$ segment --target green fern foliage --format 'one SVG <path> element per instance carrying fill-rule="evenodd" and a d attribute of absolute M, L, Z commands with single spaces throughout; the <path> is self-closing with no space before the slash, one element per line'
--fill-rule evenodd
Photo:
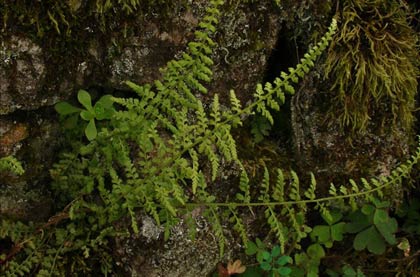
<path fill-rule="evenodd" d="M 328 31 L 318 44 L 309 51 L 295 68 L 290 68 L 288 73 L 283 72 L 272 83 L 258 84 L 254 95 L 255 101 L 243 107 L 232 89 L 230 93 L 230 108 L 222 105 L 217 94 L 212 94 L 212 103 L 203 103 L 199 95 L 203 93 L 211 94 L 205 85 L 212 80 L 212 51 L 217 46 L 213 38 L 219 18 L 219 8 L 223 1 L 211 0 L 194 39 L 190 43 L 180 59 L 171 61 L 161 70 L 162 78 L 150 84 L 139 85 L 128 81 L 127 85 L 135 95 L 130 98 L 110 98 L 117 109 L 97 133 L 95 138 L 71 153 L 65 153 L 51 171 L 55 191 L 63 212 L 41 227 L 4 222 L 0 234 L 1 238 L 10 238 L 13 244 L 22 246 L 10 256 L 1 256 L 2 262 L 8 266 L 1 270 L 12 276 L 22 276 L 30 272 L 41 276 L 64 275 L 69 268 L 85 276 L 92 275 L 90 269 L 97 266 L 105 276 L 112 271 L 113 264 L 109 253 L 108 238 L 127 234 L 116 229 L 116 221 L 126 219 L 130 220 L 132 232 L 139 233 L 137 214 L 141 210 L 151 215 L 158 224 L 164 227 L 166 239 L 170 236 L 171 227 L 183 217 L 194 233 L 192 210 L 199 207 L 202 214 L 211 224 L 213 232 L 219 241 L 220 255 L 224 252 L 226 238 L 224 229 L 228 221 L 239 234 L 245 245 L 249 240 L 247 226 L 242 217 L 247 212 L 264 213 L 268 231 L 278 240 L 280 253 L 287 256 L 294 249 L 299 249 L 302 239 L 308 236 L 311 230 L 306 221 L 309 208 L 316 207 L 327 220 L 332 221 L 331 207 L 344 208 L 349 205 L 356 209 L 360 203 L 382 198 L 388 187 L 400 185 L 420 158 L 420 147 L 408 162 L 395 169 L 390 176 L 370 180 L 362 179 L 361 185 L 350 179 L 349 185 L 337 187 L 332 184 L 328 196 L 318 198 L 316 178 L 312 174 L 309 185 L 305 185 L 294 171 L 275 170 L 275 176 L 265 167 L 261 182 L 251 180 L 238 156 L 235 139 L 232 134 L 232 129 L 242 124 L 242 119 L 256 113 L 261 115 L 273 125 L 274 119 L 269 110 L 279 110 L 285 99 L 285 93 L 294 94 L 293 83 L 297 83 L 314 65 L 315 60 L 325 50 L 338 25 L 334 18 Z M 212 185 L 219 180 L 226 167 L 238 167 L 239 185 L 232 198 L 217 196 Z"/>
<path fill-rule="evenodd" d="M 0 171 L 8 171 L 13 173 L 17 175 L 22 175 L 24 172 L 24 170 L 21 164 L 15 157 L 11 156 L 8 156 L 0 158 Z"/>
<path fill-rule="evenodd" d="M 380 203 L 385 193 L 390 192 L 397 186 L 401 186 L 404 179 L 408 178 L 413 168 L 420 160 L 420 136 L 419 143 L 416 151 L 410 159 L 393 170 L 390 175 L 368 180 L 362 178 L 359 183 L 351 179 L 348 184 L 337 187 L 332 183 L 329 192 L 329 196 L 317 197 L 315 176 L 311 173 L 310 184 L 303 188 L 299 178 L 293 170 L 287 176 L 282 170 L 278 169 L 275 181 L 271 181 L 269 171 L 265 168 L 262 180 L 258 186 L 260 190 L 255 199 L 247 198 L 247 202 L 211 203 L 203 203 L 197 204 L 189 203 L 185 204 L 191 208 L 197 205 L 222 208 L 226 207 L 234 220 L 236 229 L 244 240 L 245 245 L 248 240 L 244 224 L 240 219 L 240 207 L 246 207 L 254 209 L 258 207 L 264 210 L 264 214 L 271 233 L 273 233 L 279 244 L 282 254 L 289 253 L 292 249 L 301 249 L 300 242 L 313 230 L 305 224 L 307 212 L 311 206 L 319 211 L 323 218 L 328 222 L 336 222 L 336 210 L 358 212 L 363 206 Z M 250 189 L 248 178 L 241 177 L 240 185 L 241 191 Z M 244 195 L 249 195 L 249 192 L 245 191 L 237 197 L 240 201 L 245 199 Z M 247 176 L 243 172 L 241 176 Z M 327 245 L 331 247 L 332 243 Z"/>
<path fill-rule="evenodd" d="M 277 108 L 278 104 L 271 97 L 281 97 L 283 89 L 290 92 L 289 80 L 294 80 L 305 73 L 324 49 L 336 27 L 335 19 L 326 36 L 302 61 L 295 69 L 290 69 L 290 75 L 283 73 L 281 78 L 276 79 L 274 85 L 267 83 L 266 88 L 273 87 L 269 90 L 261 90 L 257 85 L 256 101 L 243 108 L 234 91 L 230 91 L 231 108 L 222 107 L 217 94 L 213 94 L 213 100 L 210 105 L 204 104 L 196 94 L 208 92 L 204 84 L 212 80 L 211 53 L 216 44 L 211 37 L 216 30 L 215 25 L 218 21 L 220 1 L 211 1 L 205 17 L 199 25 L 201 29 L 195 32 L 196 40 L 190 43 L 181 59 L 171 61 L 161 70 L 163 79 L 141 86 L 127 81 L 127 85 L 138 95 L 132 98 L 112 98 L 113 102 L 121 107 L 110 119 L 108 127 L 98 131 L 96 138 L 88 144 L 80 148 L 77 154 L 66 154 L 51 172 L 56 191 L 70 196 L 68 200 L 75 199 L 69 212 L 71 221 L 82 220 L 85 216 L 82 211 L 87 208 L 95 216 L 98 226 L 106 226 L 126 215 L 130 216 L 132 231 L 139 232 L 135 216 L 136 210 L 143 209 L 168 231 L 180 215 L 189 212 L 188 203 L 213 203 L 217 198 L 209 192 L 209 183 L 217 180 L 223 167 L 233 163 L 241 166 L 236 147 L 236 142 L 231 133 L 233 128 L 242 124 L 242 118 L 250 115 L 257 109 L 266 110 L 265 106 Z M 215 234 L 219 237 L 221 253 L 224 243 L 222 224 L 217 206 L 209 206 L 205 214 L 212 223 Z M 246 204 L 252 198 L 245 171 L 241 176 L 240 192 L 236 197 Z M 245 241 L 246 230 L 239 214 L 233 213 L 230 217 Z M 302 222 L 302 216 L 290 218 L 296 226 Z M 96 194 L 102 201 L 91 201 Z M 205 164 L 210 164 L 210 172 L 206 172 Z M 268 174 L 265 190 L 269 191 Z M 286 231 L 278 229 L 279 236 Z M 266 195 L 266 201 L 271 200 L 270 196 Z M 275 215 L 272 209 L 271 218 Z"/>
<path fill-rule="evenodd" d="M 327 32 L 317 44 L 308 51 L 300 61 L 296 68 L 288 68 L 289 73 L 281 72 L 279 77 L 276 78 L 272 83 L 268 82 L 263 86 L 262 84 L 258 84 L 254 94 L 255 102 L 254 102 L 256 113 L 260 115 L 268 121 L 272 125 L 274 124 L 274 120 L 270 110 L 280 111 L 280 107 L 285 101 L 285 94 L 293 95 L 295 91 L 293 84 L 299 83 L 299 79 L 303 78 L 315 64 L 316 59 L 320 56 L 327 47 L 335 34 L 337 27 L 337 22 L 334 18 Z M 268 132 L 269 126 L 264 126 L 265 122 L 262 120 L 262 122 L 254 122 L 252 130 L 251 130 L 255 137 L 257 142 L 261 140 Z M 257 120 L 261 121 L 258 117 Z"/>

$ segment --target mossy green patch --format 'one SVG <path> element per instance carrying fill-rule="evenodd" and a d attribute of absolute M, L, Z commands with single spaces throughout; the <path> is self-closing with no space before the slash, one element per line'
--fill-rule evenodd
<path fill-rule="evenodd" d="M 415 98 L 417 87 L 418 66 L 419 56 L 416 48 L 417 36 L 407 22 L 407 12 L 398 1 L 370 0 L 348 0 L 343 3 L 341 9 L 341 27 L 330 47 L 325 69 L 326 75 L 331 81 L 333 98 L 330 111 L 331 118 L 337 117 L 342 129 L 358 133 L 366 130 L 370 121 L 374 121 L 379 125 L 390 122 L 393 130 L 397 126 L 401 126 L 407 130 L 411 129 L 414 120 Z"/>

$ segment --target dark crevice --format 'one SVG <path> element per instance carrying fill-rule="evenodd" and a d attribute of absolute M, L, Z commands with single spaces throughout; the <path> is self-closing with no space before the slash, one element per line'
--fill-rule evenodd
<path fill-rule="evenodd" d="M 263 84 L 274 81 L 276 77 L 280 76 L 280 71 L 288 72 L 288 67 L 295 67 L 297 64 L 299 59 L 298 55 L 296 42 L 293 38 L 293 32 L 286 30 L 282 30 L 278 37 L 276 44 L 268 60 L 264 78 L 263 80 Z M 290 104 L 291 96 L 286 94 L 286 101 L 280 108 L 280 112 L 272 112 L 275 122 L 270 135 L 271 139 L 287 142 L 291 137 L 292 132 L 291 127 L 291 119 Z"/>
<path fill-rule="evenodd" d="M 288 67 L 295 67 L 298 61 L 297 52 L 297 46 L 293 38 L 293 33 L 289 31 L 282 31 L 278 36 L 276 44 L 269 57 L 265 73 L 264 82 L 273 82 L 275 78 L 279 76 L 281 71 L 287 72 Z"/>

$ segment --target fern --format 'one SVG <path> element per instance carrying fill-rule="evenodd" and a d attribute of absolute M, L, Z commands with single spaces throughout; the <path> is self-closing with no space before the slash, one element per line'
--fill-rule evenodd
<path fill-rule="evenodd" d="M 17 175 L 22 175 L 24 172 L 24 170 L 21 164 L 17 159 L 12 156 L 6 156 L 8 157 L 4 157 L 0 158 L 0 171 L 9 171 Z"/>
<path fill-rule="evenodd" d="M 330 219 L 332 218 L 329 207 L 333 208 L 338 206 L 344 212 L 349 204 L 353 210 L 360 208 L 363 203 L 369 203 L 383 198 L 383 194 L 397 186 L 401 185 L 403 179 L 408 177 L 413 168 L 420 160 L 420 136 L 417 150 L 410 159 L 393 170 L 389 176 L 377 178 L 373 178 L 369 181 L 362 178 L 359 184 L 353 180 L 349 180 L 348 186 L 342 185 L 339 190 L 332 183 L 329 192 L 329 196 L 316 198 L 316 180 L 312 173 L 309 187 L 301 192 L 301 187 L 299 179 L 296 173 L 291 171 L 290 177 L 285 178 L 283 173 L 279 168 L 277 171 L 277 176 L 275 184 L 271 185 L 269 173 L 267 169 L 264 170 L 264 175 L 260 185 L 260 190 L 255 202 L 251 198 L 248 202 L 210 203 L 202 203 L 198 204 L 190 203 L 185 204 L 187 207 L 192 208 L 196 206 L 225 207 L 233 214 L 236 228 L 244 238 L 242 222 L 237 222 L 241 219 L 237 216 L 237 208 L 244 207 L 252 208 L 259 207 L 263 208 L 267 223 L 277 239 L 283 254 L 289 246 L 289 250 L 300 248 L 299 242 L 310 232 L 310 228 L 305 225 L 306 212 L 309 205 L 315 205 L 315 207 L 325 218 Z M 249 189 L 249 185 L 247 179 L 243 178 L 240 182 L 240 187 Z M 284 192 L 287 179 L 289 182 L 289 192 L 286 196 Z M 248 238 L 243 239 L 245 243 Z M 239 200 L 243 199 L 242 195 Z"/>
<path fill-rule="evenodd" d="M 241 220 L 246 208 L 252 212 L 257 208 L 261 208 L 270 231 L 277 239 L 283 254 L 300 247 L 300 241 L 307 236 L 309 229 L 305 224 L 308 207 L 312 205 L 328 216 L 330 206 L 350 204 L 356 206 L 363 201 L 368 201 L 375 197 L 381 198 L 388 187 L 400 184 L 420 158 L 420 148 L 408 162 L 394 170 L 390 176 L 371 180 L 361 179 L 362 186 L 351 180 L 349 186 L 331 187 L 329 196 L 317 198 L 315 177 L 311 174 L 311 182 L 308 188 L 303 187 L 296 172 L 286 173 L 277 168 L 274 180 L 266 167 L 260 184 L 255 188 L 239 159 L 234 138 L 231 133 L 233 127 L 241 126 L 242 118 L 258 113 L 274 124 L 270 110 L 279 110 L 285 100 L 285 93 L 294 94 L 293 83 L 297 83 L 314 65 L 316 59 L 326 48 L 336 29 L 336 22 L 334 18 L 328 31 L 318 44 L 309 51 L 295 68 L 290 68 L 287 73 L 283 72 L 271 83 L 257 85 L 253 102 L 243 107 L 234 92 L 230 91 L 230 108 L 221 105 L 217 94 L 213 95 L 213 101 L 208 108 L 196 94 L 209 93 L 205 85 L 212 80 L 212 52 L 216 44 L 211 38 L 217 30 L 216 26 L 222 1 L 212 0 L 195 36 L 180 59 L 171 61 L 161 70 L 162 78 L 150 84 L 138 85 L 131 82 L 126 83 L 137 95 L 132 98 L 111 98 L 121 108 L 113 114 L 108 124 L 97 133 L 97 137 L 73 153 L 63 154 L 62 158 L 51 171 L 54 189 L 61 198 L 66 222 L 63 227 L 56 227 L 43 239 L 38 231 L 26 231 L 25 235 L 8 230 L 3 236 L 12 236 L 13 242 L 27 241 L 28 236 L 37 242 L 34 250 L 29 249 L 21 264 L 10 259 L 8 273 L 16 266 L 18 275 L 36 271 L 41 275 L 52 274 L 62 274 L 65 266 L 78 267 L 85 276 L 92 264 L 84 264 L 83 259 L 71 259 L 78 256 L 101 265 L 103 274 L 108 273 L 111 267 L 110 257 L 107 251 L 107 237 L 117 235 L 114 222 L 128 216 L 133 233 L 139 233 L 136 214 L 139 210 L 143 210 L 153 217 L 156 222 L 164 227 L 166 239 L 170 236 L 170 228 L 184 216 L 193 233 L 194 227 L 191 211 L 198 207 L 210 223 L 219 242 L 220 255 L 223 255 L 226 239 L 224 231 L 229 220 L 244 242 L 248 240 L 247 225 Z M 241 170 L 236 198 L 238 202 L 223 202 L 211 193 L 210 183 L 217 181 L 223 169 L 228 163 L 237 165 Z M 48 229 L 44 226 L 41 233 Z"/>
<path fill-rule="evenodd" d="M 280 73 L 280 77 L 277 77 L 272 83 L 268 82 L 263 86 L 261 83 L 257 85 L 254 95 L 256 101 L 250 106 L 255 106 L 255 109 L 258 115 L 265 119 L 270 125 L 274 125 L 274 120 L 270 110 L 280 111 L 280 105 L 284 104 L 285 100 L 285 94 L 293 95 L 296 91 L 291 83 L 298 83 L 300 79 L 304 77 L 314 65 L 315 60 L 320 56 L 327 47 L 337 29 L 337 22 L 334 18 L 327 32 L 317 44 L 308 51 L 300 61 L 296 68 L 288 68 L 289 73 L 283 72 Z M 257 116 L 255 121 L 253 123 L 251 131 L 254 135 L 256 142 L 261 141 L 271 128 L 262 120 Z"/>
<path fill-rule="evenodd" d="M 67 190 L 80 191 L 88 195 L 94 191 L 98 192 L 102 203 L 88 203 L 82 199 L 76 206 L 86 206 L 98 216 L 102 224 L 108 224 L 127 214 L 131 217 L 133 231 L 138 232 L 134 211 L 138 209 L 144 209 L 160 224 L 171 224 L 190 200 L 207 203 L 216 200 L 207 190 L 207 181 L 214 181 L 218 178 L 222 163 L 229 162 L 241 164 L 238 158 L 235 139 L 231 135 L 232 126 L 240 126 L 242 118 L 251 115 L 255 110 L 270 116 L 267 107 L 278 109 L 279 105 L 276 99 L 284 99 L 284 91 L 293 92 L 290 81 L 295 81 L 305 73 L 324 49 L 336 27 L 334 19 L 329 31 L 319 44 L 312 49 L 295 69 L 290 69 L 288 74 L 284 73 L 271 84 L 257 85 L 255 102 L 243 108 L 233 91 L 230 91 L 231 109 L 222 108 L 216 93 L 208 110 L 195 93 L 207 93 L 203 83 L 211 80 L 212 70 L 208 67 L 212 64 L 210 55 L 215 44 L 211 38 L 217 18 L 220 1 L 212 1 L 203 22 L 200 26 L 202 30 L 196 32 L 196 40 L 190 43 L 182 59 L 170 61 L 162 71 L 163 77 L 152 85 L 140 86 L 127 81 L 127 85 L 136 92 L 139 98 L 113 98 L 113 101 L 125 108 L 114 113 L 108 129 L 102 129 L 98 134 L 96 140 L 81 148 L 78 157 L 69 156 L 73 162 L 65 161 L 60 162 L 53 171 L 55 186 L 59 191 Z M 241 189 L 243 193 L 237 197 L 246 203 L 250 201 L 248 178 L 244 172 L 241 178 Z M 268 172 L 266 172 L 264 203 L 270 201 Z M 211 166 L 210 180 L 206 179 L 202 166 L 208 160 Z M 300 221 L 297 215 L 301 211 L 296 211 L 296 215 L 290 215 L 290 220 L 296 224 Z M 243 225 L 238 220 L 237 212 L 234 216 L 238 230 L 243 230 Z M 192 197 L 184 192 L 191 186 Z M 209 215 L 212 222 L 216 213 L 212 211 Z M 105 179 L 111 180 L 111 185 L 104 185 Z M 283 234 L 286 230 L 279 230 L 278 235 Z M 300 197 L 296 189 L 296 200 Z"/>

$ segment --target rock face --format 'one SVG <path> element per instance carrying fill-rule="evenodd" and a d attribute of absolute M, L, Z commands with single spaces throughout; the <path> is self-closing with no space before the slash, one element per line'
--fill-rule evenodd
<path fill-rule="evenodd" d="M 156 225 L 153 219 L 145 215 L 140 218 L 141 225 L 139 235 L 132 235 L 128 238 L 121 239 L 117 239 L 114 252 L 118 262 L 127 276 L 146 277 L 163 277 L 167 276 L 180 277 L 193 277 L 210 274 L 220 260 L 219 251 L 219 243 L 207 222 L 199 216 L 194 219 L 197 225 L 194 240 L 190 235 L 187 224 L 182 221 L 171 229 L 171 235 L 167 241 L 163 241 L 164 230 Z M 235 249 L 234 240 L 231 240 L 225 247 L 225 256 L 230 256 Z"/>
<path fill-rule="evenodd" d="M 46 104 L 47 99 L 42 97 L 42 88 L 46 75 L 46 70 L 42 48 L 38 45 L 34 43 L 27 37 L 13 35 L 10 39 L 2 42 L 0 53 L 0 77 L 2 81 L 0 83 L 0 114 L 6 114 L 19 109 L 29 110 L 27 109 L 35 109 Z"/>
<path fill-rule="evenodd" d="M 302 172 L 314 172 L 317 176 L 322 191 L 327 192 L 330 182 L 341 184 L 351 178 L 356 180 L 361 177 L 380 176 L 388 176 L 395 167 L 408 156 L 411 139 L 401 128 L 393 131 L 389 128 L 391 122 L 378 127 L 373 121 L 366 132 L 352 137 L 340 130 L 339 122 L 328 116 L 329 102 L 331 95 L 328 91 L 328 85 L 320 80 L 320 72 L 313 71 L 306 76 L 301 87 L 293 97 L 291 105 L 291 121 L 293 133 L 294 149 L 298 164 Z M 392 121 L 392 117 L 387 120 Z"/>
<path fill-rule="evenodd" d="M 57 151 L 60 140 L 58 137 L 58 123 L 32 114 L 32 118 L 13 120 L 9 117 L 0 118 L 0 156 L 5 156 L 14 155 L 22 162 L 26 172 L 21 176 L 15 176 L 6 172 L 0 172 L 0 215 L 24 221 L 42 221 L 47 219 L 50 215 L 52 204 L 52 200 L 49 195 L 48 190 L 48 169 L 56 157 L 52 154 Z"/>

